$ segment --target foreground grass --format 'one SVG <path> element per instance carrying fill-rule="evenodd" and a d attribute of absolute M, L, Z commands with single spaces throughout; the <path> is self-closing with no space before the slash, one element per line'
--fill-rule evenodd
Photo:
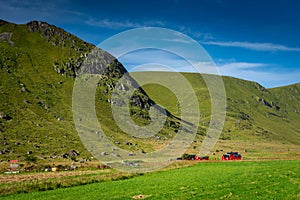
<path fill-rule="evenodd" d="M 67 172 L 45 172 L 22 174 L 8 175 L 4 175 L 0 176 L 0 195 L 6 195 L 21 193 L 25 193 L 37 191 L 55 190 L 56 189 L 89 184 L 94 183 L 107 181 L 127 179 L 139 174 L 131 174 L 117 171 L 110 169 L 104 170 L 81 171 Z"/>
<path fill-rule="evenodd" d="M 20 194 L 8 196 L 2 199 L 98 199 L 131 199 L 137 195 L 141 195 L 142 198 L 157 199 L 189 199 L 193 198 L 198 199 L 290 199 L 300 199 L 300 179 L 299 167 L 300 161 L 266 161 L 264 162 L 227 162 L 205 163 L 200 163 L 191 167 L 151 173 L 125 180 L 104 182 L 75 187 L 42 192 L 36 192 L 25 194 Z"/>

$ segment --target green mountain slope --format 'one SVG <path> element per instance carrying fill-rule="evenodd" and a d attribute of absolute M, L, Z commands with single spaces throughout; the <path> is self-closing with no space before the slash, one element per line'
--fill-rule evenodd
<path fill-rule="evenodd" d="M 299 111 L 300 101 L 299 84 L 279 88 L 267 89 L 256 83 L 229 77 L 223 77 L 224 84 L 226 89 L 227 105 L 226 112 L 227 112 L 225 124 L 220 139 L 225 140 L 258 141 L 275 141 L 285 143 L 290 143 L 300 145 L 300 137 L 299 124 L 300 116 Z M 210 121 L 210 114 L 211 105 L 209 93 L 205 82 L 200 74 L 186 73 L 182 73 L 186 79 L 190 82 L 194 90 L 198 97 L 199 107 L 201 114 L 199 126 L 206 130 Z M 172 112 L 175 116 L 180 116 L 180 107 L 174 94 L 169 90 L 162 86 L 154 84 L 147 84 L 142 87 L 152 99 Z M 143 72 L 144 75 L 155 76 L 161 76 L 161 78 L 173 80 L 174 73 L 170 72 Z M 139 71 L 131 74 L 133 77 L 138 76 Z M 189 100 L 187 95 L 186 101 Z M 214 76 L 212 75 L 204 75 L 207 76 Z"/>
<path fill-rule="evenodd" d="M 1 72 L 0 85 L 1 91 L 0 95 L 1 103 L 0 108 L 2 115 L 11 116 L 10 120 L 1 119 L 0 126 L 1 127 L 2 157 L 12 159 L 20 156 L 23 157 L 28 153 L 33 152 L 33 154 L 41 156 L 58 155 L 71 149 L 75 149 L 80 152 L 85 151 L 73 127 L 72 114 L 70 107 L 71 103 L 73 79 L 66 77 L 74 75 L 72 71 L 68 71 L 66 65 L 77 62 L 73 58 L 79 58 L 81 54 L 89 52 L 92 46 L 81 41 L 76 37 L 66 33 L 62 30 L 44 23 L 34 22 L 24 25 L 19 25 L 2 22 L 0 29 L 1 35 L 9 33 L 10 37 L 6 40 L 2 39 L 1 45 L 0 68 Z M 39 30 L 48 28 L 47 31 Z M 72 51 L 70 46 L 74 46 Z M 62 73 L 58 74 L 55 70 Z M 82 51 L 78 50 L 82 47 Z"/>
<path fill-rule="evenodd" d="M 85 42 L 61 29 L 43 22 L 34 21 L 27 24 L 18 25 L 0 20 L 0 155 L 0 160 L 16 159 L 25 160 L 32 156 L 36 157 L 40 160 L 54 162 L 69 153 L 68 158 L 75 154 L 70 150 L 74 150 L 79 154 L 78 158 L 86 158 L 91 156 L 82 143 L 75 128 L 72 109 L 72 95 L 75 79 L 84 69 L 82 65 L 86 58 L 95 46 Z M 299 125 L 299 85 L 294 85 L 281 88 L 266 89 L 256 83 L 228 77 L 223 77 L 227 95 L 227 114 L 225 126 L 219 140 L 226 142 L 238 140 L 250 143 L 254 141 L 289 143 L 299 145 L 300 141 Z M 180 130 L 180 106 L 175 96 L 168 89 L 161 86 L 148 84 L 136 90 L 130 100 L 130 114 L 134 122 L 139 125 L 148 125 L 151 119 L 149 113 L 150 107 L 156 103 L 167 109 L 167 120 L 162 130 L 156 135 L 146 139 L 138 138 L 124 133 L 116 124 L 111 111 L 111 104 L 124 104 L 112 98 L 115 88 L 121 91 L 132 86 L 138 86 L 134 79 L 127 75 L 124 85 L 117 85 L 118 80 L 128 72 L 116 59 L 106 52 L 98 49 L 102 59 L 96 61 L 107 67 L 99 80 L 95 100 L 95 108 L 99 122 L 107 137 L 117 146 L 128 151 L 146 153 L 162 147 Z M 191 83 L 198 97 L 201 115 L 197 136 L 191 148 L 194 152 L 199 149 L 210 121 L 210 96 L 204 81 L 198 74 L 183 73 L 184 77 Z M 172 78 L 172 73 L 153 72 L 155 76 L 162 76 L 162 78 Z M 94 66 L 95 71 L 101 71 L 101 67 Z M 189 94 L 183 99 L 189 102 Z"/>
<path fill-rule="evenodd" d="M 42 159 L 58 158 L 74 149 L 83 158 L 91 156 L 80 141 L 73 119 L 72 106 L 72 94 L 75 79 L 84 60 L 95 47 L 66 32 L 61 29 L 43 22 L 34 21 L 27 24 L 19 25 L 1 21 L 0 27 L 0 120 L 1 160 L 18 158 L 22 160 L 30 154 Z M 122 132 L 115 123 L 111 111 L 111 95 L 119 78 L 126 74 L 126 69 L 119 62 L 106 52 L 98 49 L 103 59 L 99 61 L 107 67 L 98 83 L 98 87 L 96 95 L 96 105 L 97 115 L 102 128 L 108 137 L 117 142 L 117 146 L 132 151 L 149 151 L 160 145 L 155 138 L 144 140 L 132 137 Z M 139 88 L 131 98 L 131 115 L 136 124 L 145 125 L 150 123 L 149 108 L 155 103 Z M 178 127 L 178 120 L 169 114 L 168 122 L 159 134 L 166 136 L 174 134 Z M 137 83 L 128 76 L 123 87 L 128 87 Z M 102 70 L 96 66 L 95 70 Z"/>

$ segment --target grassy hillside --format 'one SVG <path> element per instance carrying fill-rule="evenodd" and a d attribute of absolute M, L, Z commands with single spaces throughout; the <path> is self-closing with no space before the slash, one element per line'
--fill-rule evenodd
<path fill-rule="evenodd" d="M 30 150 L 34 156 L 40 156 L 40 158 L 49 159 L 49 156 L 58 156 L 63 153 L 68 152 L 71 148 L 83 153 L 82 157 L 88 155 L 74 130 L 74 125 L 72 119 L 71 103 L 73 80 L 70 76 L 72 72 L 59 74 L 55 70 L 55 64 L 63 69 L 65 64 L 69 63 L 73 57 L 78 57 L 83 53 L 87 53 L 92 47 L 92 45 L 87 44 L 75 37 L 55 27 L 49 27 L 57 32 L 47 39 L 43 34 L 45 32 L 38 30 L 31 32 L 29 25 L 17 25 L 9 23 L 4 23 L 0 28 L 1 34 L 6 33 L 11 33 L 11 37 L 1 42 L 0 55 L 1 71 L 0 76 L 0 111 L 2 116 L 9 116 L 8 120 L 3 117 L 0 120 L 2 151 L 1 159 L 9 159 L 24 158 Z M 70 49 L 71 46 L 82 48 L 82 52 Z M 57 38 L 61 43 L 55 41 L 59 34 L 66 38 L 63 43 L 62 38 Z"/>
<path fill-rule="evenodd" d="M 0 120 L 1 160 L 14 159 L 27 160 L 38 159 L 53 162 L 71 150 L 75 150 L 80 154 L 78 158 L 85 159 L 91 156 L 81 142 L 74 125 L 72 110 L 72 96 L 74 81 L 79 72 L 80 66 L 95 46 L 87 43 L 57 27 L 41 22 L 31 22 L 27 24 L 19 25 L 1 21 L 0 27 Z M 96 105 L 97 115 L 102 127 L 109 138 L 117 142 L 119 147 L 132 151 L 149 151 L 162 144 L 153 138 L 145 141 L 134 138 L 122 132 L 115 123 L 111 111 L 111 94 L 118 80 L 126 71 L 123 65 L 103 50 L 98 50 L 103 57 L 99 62 L 107 67 L 98 83 L 98 87 L 96 95 Z M 131 99 L 131 115 L 137 124 L 144 125 L 148 124 L 150 119 L 148 113 L 150 106 L 155 103 L 139 88 Z M 174 134 L 178 127 L 178 120 L 169 118 L 168 122 L 173 121 L 173 126 L 168 125 L 159 133 L 166 136 Z M 133 84 L 137 84 L 131 78 L 127 77 L 128 84 Z M 101 70 L 97 65 L 94 70 Z"/>
<path fill-rule="evenodd" d="M 227 114 L 223 131 L 220 138 L 224 140 L 236 140 L 258 142 L 276 141 L 283 143 L 291 143 L 296 145 L 300 145 L 300 137 L 299 124 L 300 116 L 299 111 L 300 101 L 299 85 L 286 86 L 281 88 L 267 89 L 256 83 L 230 77 L 223 77 L 224 84 L 226 89 L 227 105 L 226 110 Z M 210 121 L 210 115 L 211 105 L 209 93 L 206 85 L 201 75 L 192 73 L 182 73 L 185 78 L 189 81 L 198 97 L 199 107 L 201 114 L 199 126 L 206 130 Z M 180 117 L 180 107 L 175 96 L 171 91 L 164 87 L 156 84 L 147 84 L 142 87 L 152 99 L 168 109 L 175 115 Z M 147 73 L 152 76 L 161 76 L 161 78 L 173 80 L 171 79 L 176 76 L 171 72 L 142 72 L 147 77 Z M 132 73 L 133 78 L 141 72 Z M 186 96 L 185 102 L 189 100 L 189 96 Z M 205 75 L 209 77 L 214 75 Z"/>
<path fill-rule="evenodd" d="M 74 124 L 72 109 L 72 95 L 75 79 L 82 69 L 82 64 L 94 47 L 61 29 L 43 22 L 31 22 L 27 24 L 17 25 L 0 20 L 0 160 L 18 159 L 29 162 L 36 161 L 55 162 L 62 159 L 62 154 L 69 154 L 68 159 L 74 159 L 70 150 L 74 150 L 80 154 L 75 159 L 90 159 L 91 156 L 80 140 Z M 240 141 L 246 143 L 260 142 L 264 143 L 273 142 L 300 145 L 299 128 L 299 89 L 297 85 L 267 90 L 256 83 L 223 76 L 227 94 L 227 114 L 225 126 L 220 138 L 222 142 L 229 144 L 233 141 Z M 146 153 L 162 147 L 179 131 L 180 106 L 174 95 L 166 88 L 150 84 L 138 89 L 130 100 L 130 113 L 133 121 L 140 125 L 146 125 L 150 124 L 149 110 L 155 101 L 167 109 L 168 118 L 163 129 L 155 136 L 145 139 L 138 138 L 124 133 L 115 123 L 111 110 L 111 104 L 122 104 L 122 102 L 114 102 L 112 95 L 113 90 L 118 87 L 117 82 L 127 71 L 119 62 L 106 52 L 98 50 L 103 58 L 96 61 L 108 67 L 99 80 L 95 100 L 96 112 L 102 128 L 109 139 L 117 146 L 128 151 Z M 198 152 L 210 121 L 210 96 L 203 80 L 198 74 L 182 73 L 189 80 L 195 91 L 199 101 L 201 114 L 198 132 L 190 151 Z M 128 77 L 120 90 L 136 84 L 132 77 Z M 172 73 L 157 73 L 156 76 L 162 76 L 162 78 L 172 78 Z M 101 71 L 101 68 L 96 66 L 95 71 Z M 189 93 L 184 100 L 189 102 Z"/>

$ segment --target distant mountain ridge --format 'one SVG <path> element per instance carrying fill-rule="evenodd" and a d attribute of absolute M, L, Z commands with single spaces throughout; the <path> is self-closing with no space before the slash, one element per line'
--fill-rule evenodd
<path fill-rule="evenodd" d="M 300 115 L 300 84 L 295 84 L 277 88 L 267 89 L 255 82 L 247 81 L 230 77 L 223 77 L 227 97 L 226 120 L 221 138 L 225 139 L 238 139 L 245 140 L 246 138 L 250 139 L 259 138 L 266 141 L 273 140 L 285 142 L 290 142 L 299 145 L 300 129 L 299 125 Z M 204 128 L 210 123 L 210 97 L 205 82 L 199 78 L 199 74 L 187 73 L 182 73 L 185 77 L 192 85 L 198 97 L 200 108 L 202 115 L 200 119 L 200 127 Z M 180 114 L 175 98 L 165 99 L 162 94 L 168 94 L 165 89 L 156 85 L 149 85 L 144 88 L 147 94 L 155 101 L 161 104 L 171 111 L 175 116 Z M 164 72 L 164 77 L 172 78 L 172 73 Z M 157 71 L 158 75 L 162 73 Z"/>

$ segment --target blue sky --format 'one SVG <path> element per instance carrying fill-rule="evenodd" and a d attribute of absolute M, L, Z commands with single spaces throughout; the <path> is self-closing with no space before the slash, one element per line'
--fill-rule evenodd
<path fill-rule="evenodd" d="M 221 74 L 241 78 L 258 82 L 266 87 L 273 87 L 300 82 L 300 3 L 295 0 L 267 0 L 263 1 L 255 0 L 250 1 L 230 0 L 170 0 L 160 1 L 156 0 L 150 1 L 117 1 L 113 0 L 105 1 L 74 1 L 68 0 L 46 1 L 32 0 L 18 1 L 14 0 L 8 1 L 0 0 L 0 18 L 9 21 L 17 23 L 25 23 L 32 20 L 41 20 L 65 29 L 83 39 L 96 45 L 108 38 L 123 31 L 146 26 L 167 28 L 178 31 L 187 35 L 201 44 L 215 62 Z M 132 69 L 134 60 L 137 65 L 144 62 L 151 62 L 150 57 L 154 60 L 165 60 L 179 71 L 193 71 L 188 67 L 184 67 L 178 59 L 168 53 L 150 50 L 137 52 L 120 59 L 128 70 Z"/>

